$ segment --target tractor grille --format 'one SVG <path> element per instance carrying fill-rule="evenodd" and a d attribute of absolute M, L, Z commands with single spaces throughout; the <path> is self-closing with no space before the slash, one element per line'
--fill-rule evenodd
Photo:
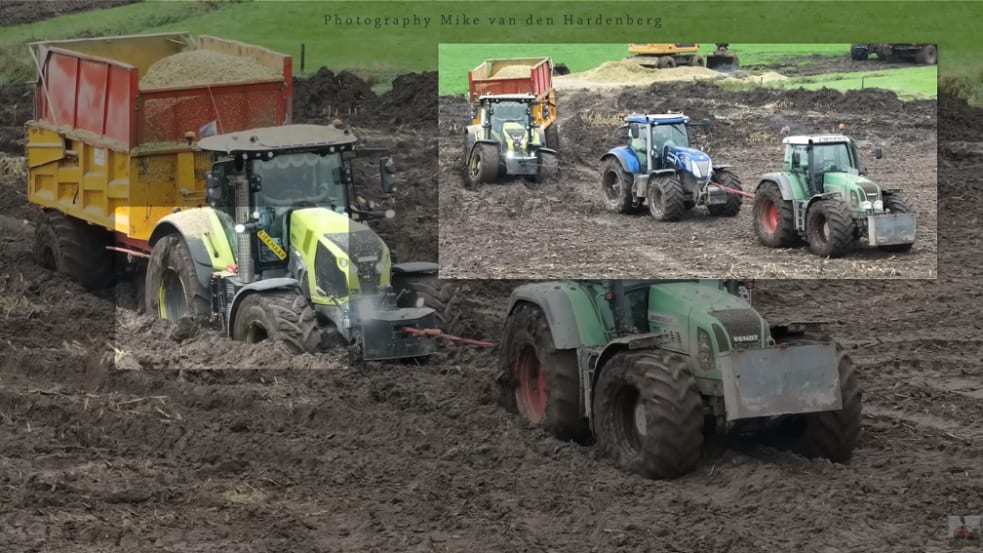
<path fill-rule="evenodd" d="M 381 239 L 372 231 L 367 229 L 347 233 L 329 234 L 325 236 L 349 254 L 349 259 L 357 273 L 357 278 L 362 294 L 368 295 L 378 293 L 382 276 L 376 269 L 377 264 L 384 260 L 385 252 L 385 246 Z"/>
<path fill-rule="evenodd" d="M 729 337 L 734 349 L 755 349 L 760 347 L 761 337 L 760 318 L 754 310 L 748 309 L 730 309 L 710 312 L 709 314 L 717 319 L 722 325 Z M 721 341 L 718 334 L 718 341 Z"/>

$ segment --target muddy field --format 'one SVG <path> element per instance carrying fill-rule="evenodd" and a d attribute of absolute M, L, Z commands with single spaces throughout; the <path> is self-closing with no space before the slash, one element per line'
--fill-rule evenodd
<path fill-rule="evenodd" d="M 853 463 L 843 466 L 805 459 L 754 444 L 709 443 L 698 470 L 679 480 L 657 483 L 619 472 L 586 448 L 557 441 L 498 408 L 492 400 L 493 353 L 448 347 L 425 365 L 375 363 L 350 369 L 338 354 L 292 357 L 279 348 L 239 345 L 210 332 L 171 326 L 140 315 L 128 284 L 101 295 L 88 294 L 60 276 L 36 269 L 31 257 L 33 209 L 25 204 L 21 178 L 0 179 L 0 542 L 2 551 L 172 551 L 176 552 L 277 551 L 711 551 L 941 551 L 948 514 L 983 514 L 981 463 L 983 444 L 983 344 L 978 335 L 981 294 L 977 200 L 983 201 L 979 144 L 941 145 L 940 280 L 869 282 L 761 281 L 755 290 L 757 305 L 772 318 L 826 319 L 860 365 L 865 393 L 864 433 Z M 433 74 L 405 77 L 393 92 L 374 100 L 387 110 L 364 111 L 371 93 L 331 95 L 344 76 L 324 73 L 298 86 L 294 119 L 326 122 L 341 110 L 369 146 L 395 147 L 403 184 L 394 204 L 401 215 L 382 233 L 405 257 L 436 258 L 436 112 L 419 94 L 437 92 Z M 470 335 L 497 338 L 510 283 L 472 281 L 463 297 Z M 983 114 L 945 98 L 940 116 L 945 141 L 979 140 L 968 133 L 983 126 Z M 373 162 L 361 166 L 363 182 L 376 187 Z M 21 123 L 4 117 L 0 126 L 17 128 Z"/>
<path fill-rule="evenodd" d="M 468 122 L 465 98 L 446 96 L 440 100 L 440 274 L 447 278 L 658 278 L 735 276 L 745 278 L 935 278 L 937 267 L 937 126 L 935 101 L 900 102 L 892 92 L 874 89 L 851 92 L 759 89 L 731 93 L 705 81 L 696 83 L 660 83 L 647 87 L 616 90 L 566 90 L 558 93 L 561 173 L 557 180 L 534 189 L 519 179 L 484 185 L 473 191 L 466 186 L 461 140 Z M 694 208 L 682 222 L 658 223 L 647 214 L 623 215 L 605 211 L 600 188 L 600 155 L 625 141 L 617 113 L 637 111 L 659 112 L 681 110 L 696 121 L 709 118 L 714 126 L 709 137 L 693 128 L 693 142 L 707 150 L 715 163 L 731 164 L 747 190 L 755 185 L 760 174 L 780 170 L 783 150 L 781 129 L 788 124 L 793 134 L 833 132 L 841 121 L 858 144 L 870 177 L 883 186 L 902 188 L 915 208 L 918 228 L 915 246 L 909 254 L 893 255 L 866 248 L 841 259 L 823 260 L 804 248 L 770 249 L 760 244 L 752 228 L 751 199 L 745 198 L 741 213 L 735 218 L 711 218 L 703 208 Z M 876 146 L 884 149 L 885 157 L 876 161 L 871 153 Z"/>

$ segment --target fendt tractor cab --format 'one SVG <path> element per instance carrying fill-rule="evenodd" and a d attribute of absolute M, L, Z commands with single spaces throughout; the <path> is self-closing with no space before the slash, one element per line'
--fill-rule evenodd
<path fill-rule="evenodd" d="M 148 305 L 166 319 L 209 313 L 235 338 L 249 343 L 277 337 L 299 352 L 314 351 L 331 342 L 349 343 L 362 359 L 382 359 L 423 356 L 435 351 L 434 339 L 405 333 L 404 327 L 427 329 L 435 327 L 434 311 L 394 280 L 417 274 L 436 274 L 434 264 L 420 263 L 393 265 L 388 247 L 372 229 L 356 220 L 392 217 L 394 212 L 363 210 L 351 204 L 352 161 L 356 156 L 356 137 L 348 130 L 332 126 L 288 125 L 209 136 L 198 141 L 197 148 L 212 155 L 213 165 L 205 180 L 209 207 L 183 210 L 161 220 L 150 239 L 153 247 L 147 278 Z M 393 193 L 395 171 L 391 158 L 380 159 L 380 175 L 384 192 Z M 398 292 L 413 296 L 413 305 L 401 307 Z M 182 252 L 182 236 L 189 252 Z"/>
<path fill-rule="evenodd" d="M 730 165 L 714 165 L 706 153 L 690 146 L 689 127 L 693 125 L 688 117 L 681 113 L 635 114 L 625 116 L 623 128 L 628 128 L 627 145 L 612 149 L 602 157 L 601 186 L 608 209 L 622 213 L 631 213 L 640 210 L 646 203 L 652 216 L 659 221 L 678 221 L 693 206 L 706 206 L 710 215 L 732 217 L 739 213 L 741 205 L 741 185 L 736 175 L 729 170 Z M 707 134 L 710 130 L 710 121 L 704 120 L 701 125 Z"/>
<path fill-rule="evenodd" d="M 532 94 L 483 95 L 472 109 L 472 120 L 478 122 L 468 127 L 466 147 L 466 154 L 470 156 L 468 171 L 469 178 L 474 185 L 493 181 L 501 175 L 529 177 L 540 182 L 555 176 L 558 166 L 555 144 L 551 144 L 552 135 L 555 131 L 555 122 L 545 128 L 542 120 L 549 120 L 549 105 L 540 103 Z M 535 109 L 542 110 L 541 114 L 534 114 Z"/>
<path fill-rule="evenodd" d="M 915 241 L 916 223 L 911 207 L 899 190 L 883 188 L 867 177 L 861 165 L 855 141 L 845 135 L 817 135 L 813 136 L 791 136 L 784 139 L 785 151 L 782 172 L 763 175 L 756 190 L 754 206 L 754 226 L 760 241 L 768 247 L 786 247 L 794 245 L 800 238 L 805 239 L 814 253 L 824 257 L 839 257 L 848 253 L 861 243 L 890 252 L 908 252 Z M 879 148 L 874 151 L 875 159 L 881 159 L 882 153 Z"/>

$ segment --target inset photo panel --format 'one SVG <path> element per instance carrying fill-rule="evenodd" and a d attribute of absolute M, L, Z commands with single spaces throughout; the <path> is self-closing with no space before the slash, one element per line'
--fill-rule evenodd
<path fill-rule="evenodd" d="M 551 279 L 556 278 L 934 279 L 937 275 L 937 47 L 933 44 L 440 44 L 439 49 L 439 261 L 441 278 Z"/>

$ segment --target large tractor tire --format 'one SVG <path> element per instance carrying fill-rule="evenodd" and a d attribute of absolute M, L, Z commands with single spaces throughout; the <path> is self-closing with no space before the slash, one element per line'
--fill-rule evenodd
<path fill-rule="evenodd" d="M 798 235 L 795 227 L 793 206 L 792 201 L 783 199 L 778 185 L 772 182 L 765 182 L 760 187 L 755 195 L 753 206 L 753 216 L 755 233 L 762 244 L 771 248 L 790 247 L 798 241 Z"/>
<path fill-rule="evenodd" d="M 810 250 L 818 256 L 833 258 L 841 257 L 851 252 L 856 244 L 856 226 L 846 205 L 838 200 L 821 200 L 814 203 L 809 209 L 806 219 L 806 229 Z"/>
<path fill-rule="evenodd" d="M 836 344 L 842 408 L 840 410 L 806 414 L 794 417 L 789 422 L 786 428 L 791 429 L 789 446 L 792 450 L 811 458 L 826 458 L 836 462 L 844 463 L 850 460 L 861 430 L 862 406 L 862 394 L 853 362 L 840 345 Z M 783 340 L 778 343 L 814 343 L 822 340 L 818 337 L 807 335 L 803 338 Z"/>
<path fill-rule="evenodd" d="M 654 350 L 650 351 L 618 353 L 603 367 L 594 391 L 593 408 L 594 433 L 597 446 L 602 454 L 614 460 L 621 468 L 651 478 L 676 478 L 692 470 L 699 460 L 702 446 L 704 421 L 702 401 L 693 375 L 685 358 L 669 352 Z"/>
<path fill-rule="evenodd" d="M 676 60 L 671 56 L 662 56 L 659 61 L 659 67 L 667 69 L 671 68 L 675 68 L 677 65 Z"/>
<path fill-rule="evenodd" d="M 916 53 L 915 60 L 917 64 L 928 65 L 937 65 L 937 48 L 933 45 L 927 45 Z"/>
<path fill-rule="evenodd" d="M 64 274 L 87 289 L 94 290 L 106 288 L 112 285 L 115 277 L 115 259 L 111 251 L 106 249 L 110 242 L 110 236 L 107 231 L 56 211 L 46 211 L 43 221 L 36 227 L 34 250 L 35 260 L 41 267 Z"/>
<path fill-rule="evenodd" d="M 633 175 L 624 170 L 620 161 L 613 156 L 605 160 L 601 168 L 601 191 L 607 208 L 612 211 L 624 214 L 636 213 L 639 209 L 632 205 L 634 201 L 632 187 L 634 179 Z"/>
<path fill-rule="evenodd" d="M 178 320 L 186 317 L 197 318 L 209 318 L 211 311 L 211 297 L 208 289 L 198 278 L 190 251 L 183 238 L 178 234 L 171 234 L 160 239 L 153 247 L 146 271 L 145 290 L 145 300 L 146 312 L 170 320 Z"/>
<path fill-rule="evenodd" d="M 497 380 L 502 393 L 501 400 L 509 410 L 519 413 L 531 423 L 543 426 L 557 438 L 587 443 L 591 436 L 585 419 L 581 417 L 580 406 L 581 387 L 576 350 L 556 350 L 546 317 L 540 308 L 527 303 L 518 305 L 506 320 L 504 342 L 499 352 L 499 375 Z"/>
<path fill-rule="evenodd" d="M 742 196 L 728 192 L 728 199 L 725 204 L 715 205 L 707 205 L 708 212 L 711 216 L 730 217 L 738 216 L 742 203 Z M 729 171 L 723 170 L 715 172 L 714 181 L 729 188 L 743 191 L 740 181 L 736 175 Z"/>
<path fill-rule="evenodd" d="M 457 285 L 453 281 L 441 280 L 433 275 L 394 275 L 392 285 L 398 296 L 397 305 L 401 307 L 416 307 L 421 304 L 434 310 L 436 322 L 441 330 L 448 334 L 458 336 L 463 331 L 463 320 L 459 309 L 460 291 Z"/>
<path fill-rule="evenodd" d="M 698 55 L 693 55 L 689 61 L 689 65 L 697 67 L 701 67 L 705 66 L 705 62 L 703 57 Z"/>
<path fill-rule="evenodd" d="M 314 311 L 305 297 L 297 292 L 276 290 L 264 292 L 255 292 L 243 298 L 235 314 L 232 336 L 236 340 L 253 344 L 269 340 L 282 342 L 289 350 L 296 354 L 318 352 L 321 342 L 321 330 Z"/>
<path fill-rule="evenodd" d="M 488 144 L 477 144 L 474 148 L 468 161 L 468 179 L 471 186 L 476 188 L 479 184 L 492 182 L 498 177 L 500 159 L 499 158 L 499 152 L 496 145 Z"/>
<path fill-rule="evenodd" d="M 650 214 L 659 222 L 672 222 L 682 220 L 687 210 L 685 196 L 682 184 L 677 175 L 662 177 L 651 180 L 649 185 L 647 202 Z"/>
<path fill-rule="evenodd" d="M 895 193 L 884 195 L 884 208 L 893 213 L 900 213 L 909 214 L 914 212 L 909 202 L 902 196 Z M 914 243 L 900 244 L 878 246 L 878 250 L 894 253 L 908 253 L 912 248 Z"/>
<path fill-rule="evenodd" d="M 540 184 L 552 181 L 558 176 L 559 170 L 559 161 L 556 154 L 549 152 L 540 151 L 536 154 L 539 166 L 538 172 L 535 178 L 535 183 Z"/>
<path fill-rule="evenodd" d="M 545 129 L 545 143 L 546 147 L 556 150 L 560 150 L 560 141 L 558 129 L 558 125 L 555 121 Z"/>

